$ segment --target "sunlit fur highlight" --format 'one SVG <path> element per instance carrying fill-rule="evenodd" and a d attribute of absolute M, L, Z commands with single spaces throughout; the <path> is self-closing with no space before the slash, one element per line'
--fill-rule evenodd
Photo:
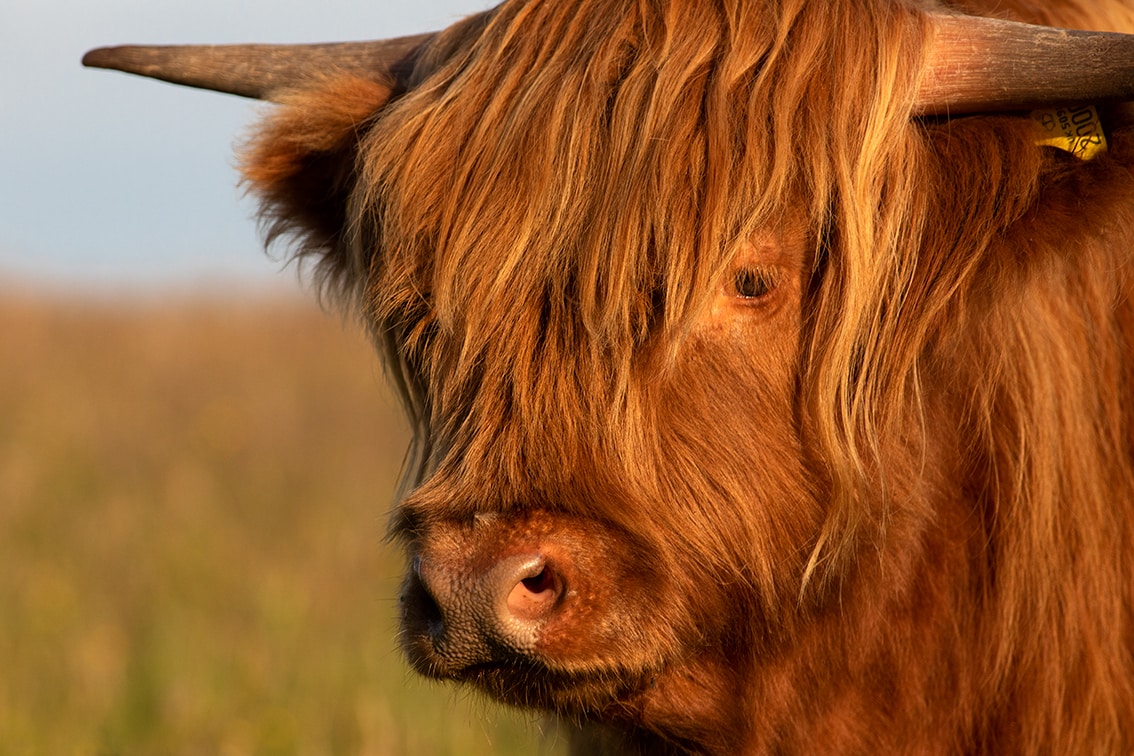
<path fill-rule="evenodd" d="M 919 231 L 908 185 L 916 181 L 906 122 L 920 32 L 918 19 L 901 5 L 784 3 L 779 18 L 754 3 L 622 2 L 595 12 L 570 4 L 504 4 L 482 37 L 388 111 L 376 126 L 361 157 L 366 172 L 355 210 L 360 228 L 381 228 L 382 270 L 372 289 L 371 306 L 379 323 L 414 323 L 414 332 L 397 335 L 403 349 L 412 354 L 426 322 L 458 335 L 461 351 L 445 385 L 458 387 L 486 349 L 517 340 L 500 316 L 517 298 L 573 304 L 561 345 L 590 351 L 582 395 L 593 399 L 594 419 L 608 418 L 611 432 L 634 426 L 621 416 L 633 360 L 651 334 L 674 350 L 727 264 L 738 239 L 801 216 L 818 240 L 830 225 L 840 228 L 839 327 L 829 329 L 809 371 L 828 411 L 814 430 L 831 453 L 836 494 L 824 538 L 836 552 L 846 544 L 861 507 L 856 507 L 880 407 L 864 392 L 869 372 L 888 375 L 875 352 L 895 328 L 885 311 L 910 256 L 900 247 Z M 515 351 L 506 370 L 522 387 L 539 367 L 536 353 Z M 886 386 L 878 398 L 897 402 Z"/>
<path fill-rule="evenodd" d="M 1134 746 L 1134 618 L 1131 352 L 1134 329 L 1127 257 L 1133 241 L 1130 133 L 1115 134 L 1111 154 L 1089 165 L 1035 147 L 1027 119 L 1002 115 L 935 122 L 908 118 L 926 26 L 919 12 L 900 2 L 691 0 L 510 0 L 453 38 L 417 87 L 399 96 L 347 79 L 313 88 L 271 118 L 251 146 L 246 171 L 278 233 L 298 233 L 300 254 L 320 256 L 325 285 L 364 309 L 418 431 L 407 510 L 422 518 L 554 504 L 626 529 L 657 550 L 659 581 L 674 590 L 663 637 L 641 641 L 660 669 L 693 637 L 758 657 L 798 634 L 798 659 L 761 678 L 757 657 L 747 692 L 763 692 L 750 717 L 776 732 L 780 748 L 818 743 L 846 751 L 914 737 L 891 722 L 916 720 L 941 752 L 1129 752 Z M 793 396 L 712 383 L 744 374 L 737 357 L 708 357 L 698 328 L 741 241 L 785 225 L 804 228 L 809 250 Z M 298 173 L 263 169 L 273 155 L 326 151 L 305 128 L 309 112 L 339 103 L 334 153 L 349 143 L 349 191 L 335 190 L 345 215 L 311 218 L 294 188 Z M 772 449 L 794 451 L 754 412 L 776 407 L 797 432 L 795 458 L 761 477 L 796 506 L 773 521 L 737 470 L 698 470 L 689 435 L 715 398 L 734 403 L 739 420 L 724 439 L 705 427 L 704 458 L 743 469 Z M 834 669 L 865 685 L 879 658 L 892 660 L 902 704 L 884 715 L 832 701 L 826 728 L 813 726 L 807 695 Z M 965 2 L 966 8 L 1048 23 L 1116 26 L 1130 17 L 1124 6 Z M 706 703 L 702 729 L 646 700 L 637 725 L 710 752 L 731 748 Z M 752 590 L 742 609 L 767 631 L 703 632 L 719 609 L 708 586 L 723 576 Z M 695 412 L 656 406 L 673 381 L 687 381 Z M 843 633 L 838 639 L 806 631 L 825 623 Z M 687 700 L 697 710 L 712 682 Z M 907 616 L 889 617 L 891 603 L 909 607 Z M 705 502 L 699 510 L 662 502 Z M 576 705 L 600 707 L 598 693 Z"/>
<path fill-rule="evenodd" d="M 358 179 L 354 161 L 359 139 L 373 115 L 393 95 L 394 82 L 385 80 L 373 81 L 330 75 L 312 78 L 309 87 L 281 95 L 281 107 L 274 111 L 241 153 L 245 184 L 255 189 L 262 204 L 261 221 L 267 244 L 291 236 L 295 257 L 310 265 L 310 271 L 321 292 L 337 299 L 349 299 L 368 273 L 361 256 L 341 254 L 350 243 L 347 204 Z"/>

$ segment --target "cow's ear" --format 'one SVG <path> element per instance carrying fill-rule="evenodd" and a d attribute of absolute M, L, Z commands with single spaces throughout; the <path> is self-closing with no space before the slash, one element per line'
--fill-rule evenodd
<path fill-rule="evenodd" d="M 241 149 L 241 169 L 245 186 L 260 200 L 260 215 L 267 244 L 286 237 L 292 244 L 290 257 L 311 263 L 320 291 L 338 296 L 351 295 L 363 282 L 365 261 L 354 260 L 347 235 L 347 209 L 356 178 L 355 164 L 359 141 L 381 108 L 392 98 L 394 84 L 350 76 L 330 77 L 314 85 L 277 97 L 279 105 L 268 115 Z"/>

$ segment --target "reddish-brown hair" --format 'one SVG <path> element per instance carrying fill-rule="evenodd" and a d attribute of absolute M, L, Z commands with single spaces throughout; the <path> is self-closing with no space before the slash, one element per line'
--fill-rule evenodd
<path fill-rule="evenodd" d="M 1124 752 L 1134 747 L 1134 575 L 1132 328 L 1128 258 L 1134 234 L 1131 134 L 1113 134 L 1111 153 L 1089 164 L 1037 147 L 1026 116 L 909 119 L 925 31 L 923 17 L 906 2 L 713 0 L 509 0 L 450 36 L 411 90 L 335 77 L 304 90 L 267 121 L 246 152 L 246 176 L 262 198 L 272 234 L 296 234 L 299 254 L 316 257 L 321 281 L 364 310 L 419 431 L 404 511 L 436 523 L 458 511 L 516 512 L 543 506 L 610 524 L 648 550 L 664 605 L 656 631 L 633 630 L 640 657 L 628 672 L 608 655 L 572 672 L 627 674 L 620 715 L 610 715 L 598 685 L 557 708 L 635 725 L 695 749 L 726 751 L 758 731 L 770 747 L 848 750 L 926 742 L 943 752 Z M 763 241 L 787 251 L 766 265 L 791 294 L 737 337 L 710 314 L 738 256 Z M 1024 1 L 996 6 L 1027 21 L 1134 25 L 1129 8 L 1067 2 L 1036 10 Z M 684 682 L 644 693 L 626 680 L 686 661 L 697 644 L 738 660 L 732 673 L 706 662 Z M 685 713 L 658 701 L 684 695 Z M 714 627 L 723 617 L 752 627 Z"/>

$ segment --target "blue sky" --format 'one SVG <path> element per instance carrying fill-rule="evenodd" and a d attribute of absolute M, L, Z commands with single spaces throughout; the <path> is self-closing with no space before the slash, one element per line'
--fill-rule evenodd
<path fill-rule="evenodd" d="M 67 289 L 121 290 L 255 284 L 268 286 L 295 277 L 264 255 L 252 217 L 253 206 L 237 188 L 232 149 L 266 105 L 231 96 L 193 90 L 117 73 L 81 68 L 80 59 L 85 50 L 102 45 L 137 43 L 317 42 L 390 37 L 432 30 L 495 4 L 489 0 L 102 0 L 5 0 L 0 7 L 0 291 L 5 283 Z"/>

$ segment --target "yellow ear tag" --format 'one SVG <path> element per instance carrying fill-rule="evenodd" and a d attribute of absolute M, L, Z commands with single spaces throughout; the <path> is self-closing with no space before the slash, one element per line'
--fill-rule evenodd
<path fill-rule="evenodd" d="M 1107 150 L 1107 145 L 1100 118 L 1094 105 L 1081 107 L 1038 110 L 1032 111 L 1030 115 L 1037 125 L 1039 136 L 1037 144 L 1043 146 L 1051 146 L 1067 151 L 1082 160 L 1091 160 Z"/>

